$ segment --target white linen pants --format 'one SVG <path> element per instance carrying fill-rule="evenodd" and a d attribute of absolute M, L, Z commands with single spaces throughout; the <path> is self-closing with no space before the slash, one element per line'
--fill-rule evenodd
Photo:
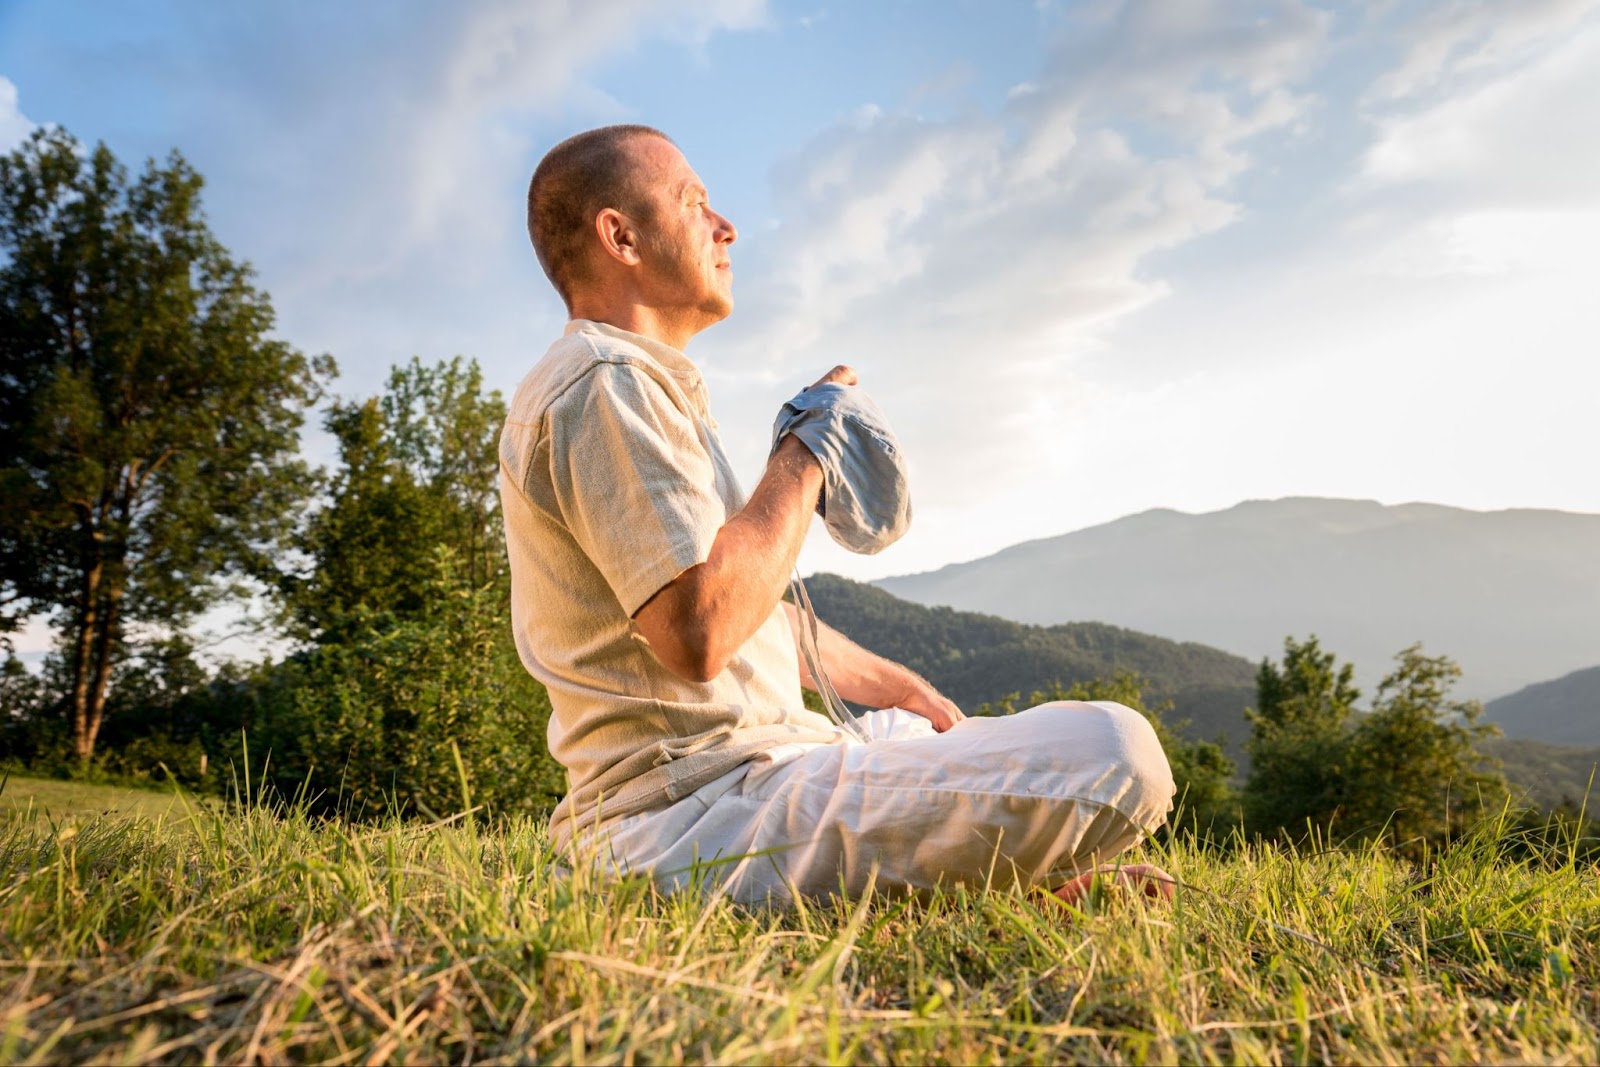
<path fill-rule="evenodd" d="M 1051 886 L 1114 856 L 1163 824 L 1175 791 L 1169 765 L 1151 726 L 1142 715 L 1116 702 L 1050 702 L 1007 717 L 966 719 L 939 735 L 924 718 L 899 709 L 871 712 L 861 718 L 873 741 L 789 746 L 762 755 L 665 808 L 626 816 L 573 843 L 610 872 L 650 872 L 661 889 L 725 893 L 740 903 L 786 903 L 792 896 L 861 895 L 875 868 L 877 889 L 916 892 L 954 884 Z"/>

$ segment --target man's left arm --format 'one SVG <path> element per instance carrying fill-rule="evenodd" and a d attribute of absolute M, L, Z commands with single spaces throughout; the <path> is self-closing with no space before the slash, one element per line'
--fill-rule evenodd
<path fill-rule="evenodd" d="M 875 708 L 897 707 L 923 716 L 941 733 L 965 717 L 959 708 L 936 690 L 931 684 L 911 670 L 866 650 L 819 620 L 817 626 L 817 650 L 831 683 L 840 696 L 849 701 Z M 786 601 L 783 605 L 798 646 L 803 622 L 795 605 Z M 807 689 L 817 688 L 802 655 L 800 659 L 801 682 Z"/>

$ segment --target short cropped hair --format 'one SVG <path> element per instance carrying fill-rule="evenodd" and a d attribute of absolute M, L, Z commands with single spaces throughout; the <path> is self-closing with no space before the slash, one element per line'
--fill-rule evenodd
<path fill-rule="evenodd" d="M 570 310 L 574 284 L 585 279 L 595 216 L 607 207 L 622 211 L 645 223 L 649 223 L 650 202 L 642 195 L 637 168 L 627 150 L 629 142 L 640 136 L 652 136 L 673 143 L 662 131 L 644 125 L 612 125 L 577 134 L 552 148 L 536 167 L 528 187 L 527 222 L 530 238 L 544 272 Z"/>

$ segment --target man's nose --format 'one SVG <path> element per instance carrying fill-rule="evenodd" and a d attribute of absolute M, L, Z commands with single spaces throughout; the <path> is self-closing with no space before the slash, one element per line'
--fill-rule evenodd
<path fill-rule="evenodd" d="M 737 230 L 730 220 L 719 213 L 713 211 L 716 221 L 715 240 L 722 244 L 730 244 L 737 240 Z"/>

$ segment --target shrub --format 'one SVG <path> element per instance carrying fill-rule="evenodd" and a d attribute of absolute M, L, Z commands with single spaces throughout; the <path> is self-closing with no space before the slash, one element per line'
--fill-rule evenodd
<path fill-rule="evenodd" d="M 269 749 L 273 777 L 286 792 L 307 786 L 321 805 L 358 815 L 390 810 L 439 814 L 462 810 L 464 768 L 473 802 L 494 813 L 541 812 L 551 808 L 566 788 L 564 774 L 547 753 L 544 737 L 550 711 L 547 692 L 524 669 L 515 651 L 504 584 L 467 589 L 454 576 L 452 555 L 442 548 L 434 557 L 435 572 L 425 608 L 409 619 L 381 619 L 366 627 L 353 627 L 340 642 L 315 647 L 284 666 L 259 704 L 266 714 L 249 740 L 253 760 Z"/>

